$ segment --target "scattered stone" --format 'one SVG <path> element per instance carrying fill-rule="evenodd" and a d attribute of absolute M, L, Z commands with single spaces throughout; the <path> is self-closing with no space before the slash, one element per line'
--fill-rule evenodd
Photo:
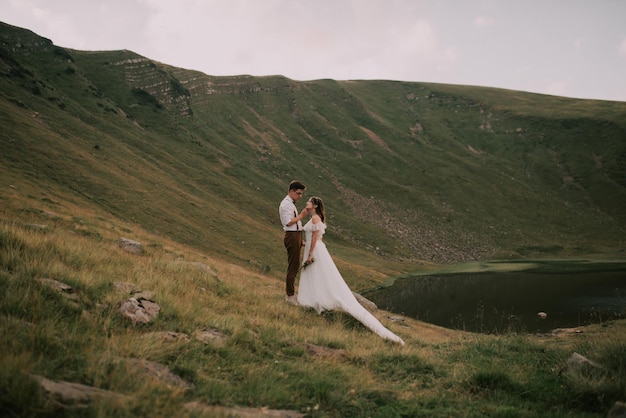
<path fill-rule="evenodd" d="M 36 278 L 35 280 L 40 283 L 45 285 L 50 288 L 57 291 L 70 294 L 73 293 L 73 288 L 69 285 L 54 279 L 44 278 Z"/>
<path fill-rule="evenodd" d="M 211 267 L 209 265 L 199 262 L 190 262 L 189 264 L 206 272 L 213 277 L 217 278 L 218 276 L 217 272 Z"/>
<path fill-rule="evenodd" d="M 155 293 L 151 291 L 145 291 L 141 290 L 143 291 L 131 291 L 131 295 L 135 298 L 139 300 L 143 299 L 151 301 L 154 301 L 155 297 Z"/>
<path fill-rule="evenodd" d="M 216 271 L 210 266 L 204 263 L 200 262 L 190 262 L 179 260 L 175 262 L 180 265 L 188 265 L 197 269 L 201 270 L 205 272 L 210 276 L 215 279 L 216 282 L 221 282 Z M 206 291 L 206 289 L 202 288 L 201 289 L 201 290 Z"/>
<path fill-rule="evenodd" d="M 145 334 L 143 338 L 156 338 L 171 342 L 184 342 L 189 341 L 190 338 L 188 334 L 175 332 L 171 331 L 165 331 L 161 332 L 154 332 Z"/>
<path fill-rule="evenodd" d="M 366 309 L 370 312 L 373 313 L 377 312 L 378 309 L 376 304 L 359 294 L 353 291 L 353 294 L 359 303 Z"/>
<path fill-rule="evenodd" d="M 47 225 L 39 224 L 25 224 L 24 227 L 31 230 L 41 231 L 42 232 L 47 231 L 48 228 Z"/>
<path fill-rule="evenodd" d="M 53 381 L 41 376 L 33 375 L 33 378 L 38 381 L 52 401 L 57 405 L 61 407 L 87 407 L 93 398 L 105 398 L 123 401 L 129 401 L 131 397 L 121 394 L 82 384 L 62 381 Z"/>
<path fill-rule="evenodd" d="M 220 331 L 215 329 L 209 328 L 205 328 L 207 329 L 197 331 L 194 335 L 195 338 L 200 341 L 211 345 L 215 347 L 223 347 L 226 343 L 228 336 Z"/>
<path fill-rule="evenodd" d="M 160 311 L 160 307 L 155 303 L 146 299 L 138 299 L 131 297 L 120 306 L 119 311 L 121 315 L 130 319 L 135 324 L 139 323 L 144 324 L 150 323 L 155 319 Z"/>
<path fill-rule="evenodd" d="M 137 299 L 151 317 L 156 318 L 156 317 L 160 311 L 160 306 L 154 302 L 146 299 Z"/>
<path fill-rule="evenodd" d="M 114 289 L 119 293 L 131 294 L 132 292 L 136 287 L 136 285 L 131 283 L 123 282 L 114 282 L 113 285 Z"/>
<path fill-rule="evenodd" d="M 584 332 L 583 329 L 579 328 L 558 328 L 551 331 L 551 335 L 573 334 L 580 334 Z"/>
<path fill-rule="evenodd" d="M 121 237 L 118 244 L 120 248 L 121 248 L 128 252 L 135 254 L 141 255 L 145 252 L 144 251 L 142 244 L 139 242 L 128 239 Z"/>
<path fill-rule="evenodd" d="M 48 278 L 36 278 L 35 280 L 41 284 L 51 289 L 60 293 L 65 297 L 73 301 L 77 301 L 79 298 L 78 294 L 76 294 L 71 286 L 57 280 Z"/>
<path fill-rule="evenodd" d="M 131 283 L 123 282 L 114 282 L 112 287 L 119 293 L 133 295 L 121 304 L 119 311 L 121 315 L 130 319 L 135 323 L 140 323 L 144 324 L 152 322 L 158 315 L 161 308 L 154 300 L 155 296 L 154 292 L 136 289 L 136 285 Z"/>
<path fill-rule="evenodd" d="M 190 383 L 186 381 L 172 372 L 165 366 L 161 364 L 143 359 L 129 358 L 122 358 L 117 361 L 123 363 L 126 365 L 135 368 L 138 372 L 171 388 L 184 389 L 188 389 L 192 387 Z"/>
<path fill-rule="evenodd" d="M 617 401 L 608 413 L 607 418 L 626 418 L 626 403 L 624 402 Z"/>
<path fill-rule="evenodd" d="M 577 374 L 587 376 L 591 375 L 598 372 L 604 372 L 605 368 L 597 363 L 590 360 L 578 353 L 574 352 L 567 361 L 565 366 L 559 373 L 559 375 L 571 376 Z"/>
<path fill-rule="evenodd" d="M 302 418 L 306 416 L 306 414 L 291 410 L 274 410 L 266 408 L 236 407 L 228 407 L 216 405 L 209 405 L 196 401 L 185 403 L 185 408 L 193 412 L 201 414 L 202 416 L 221 417 L 254 418 L 264 417 L 275 418 Z"/>
<path fill-rule="evenodd" d="M 548 314 L 544 312 L 540 312 L 536 314 L 539 319 L 546 319 L 548 315 L 546 315 Z"/>
<path fill-rule="evenodd" d="M 404 325 L 405 323 L 405 318 L 397 315 L 386 316 L 391 321 L 395 323 L 402 324 Z"/>

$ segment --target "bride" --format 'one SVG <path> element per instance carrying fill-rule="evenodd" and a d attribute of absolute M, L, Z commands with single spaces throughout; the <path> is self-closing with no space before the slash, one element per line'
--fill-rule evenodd
<path fill-rule="evenodd" d="M 381 324 L 378 319 L 363 307 L 357 300 L 343 279 L 332 259 L 322 239 L 326 229 L 324 205 L 322 200 L 317 197 L 311 197 L 306 204 L 307 213 L 314 214 L 304 227 L 306 243 L 304 253 L 304 262 L 301 273 L 297 300 L 301 306 L 313 308 L 319 313 L 328 310 L 336 310 L 346 312 L 352 316 L 381 337 L 405 345 L 404 341 Z"/>

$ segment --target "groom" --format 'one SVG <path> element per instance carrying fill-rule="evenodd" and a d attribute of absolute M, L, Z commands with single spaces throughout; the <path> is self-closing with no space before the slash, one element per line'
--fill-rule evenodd
<path fill-rule="evenodd" d="M 287 251 L 288 259 L 288 266 L 286 276 L 286 302 L 294 305 L 298 304 L 295 293 L 295 280 L 300 267 L 302 241 L 302 224 L 301 220 L 306 216 L 307 212 L 305 207 L 299 215 L 295 203 L 302 197 L 306 187 L 303 183 L 294 180 L 289 185 L 288 193 L 279 205 L 279 214 L 284 232 L 284 245 Z"/>

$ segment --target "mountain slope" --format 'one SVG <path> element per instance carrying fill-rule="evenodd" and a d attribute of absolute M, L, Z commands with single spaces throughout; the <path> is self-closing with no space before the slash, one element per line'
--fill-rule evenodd
<path fill-rule="evenodd" d="M 488 88 L 388 81 L 320 81 L 298 82 L 282 77 L 216 77 L 155 62 L 130 51 L 87 52 L 64 49 L 28 31 L 0 23 L 0 147 L 0 171 L 4 184 L 0 196 L 6 217 L 25 209 L 64 211 L 70 205 L 88 207 L 223 258 L 280 276 L 285 263 L 276 209 L 289 181 L 297 177 L 308 185 L 307 194 L 323 197 L 329 209 L 329 240 L 341 266 L 351 273 L 358 265 L 380 272 L 401 272 L 423 263 L 447 263 L 475 259 L 559 256 L 623 256 L 626 197 L 626 103 L 570 99 Z"/>

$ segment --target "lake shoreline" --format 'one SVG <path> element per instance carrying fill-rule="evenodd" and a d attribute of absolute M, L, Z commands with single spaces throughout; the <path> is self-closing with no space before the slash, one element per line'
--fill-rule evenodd
<path fill-rule="evenodd" d="M 442 265 L 426 271 L 413 271 L 397 276 L 391 277 L 374 288 L 364 290 L 363 293 L 367 293 L 378 289 L 392 286 L 398 280 L 414 277 L 433 276 L 449 274 L 480 273 L 499 272 L 503 273 L 510 272 L 514 272 L 537 269 L 541 269 L 547 273 L 560 273 L 571 272 L 573 266 L 576 266 L 578 272 L 616 271 L 626 270 L 626 258 L 622 259 L 605 259 L 578 258 L 574 259 L 538 259 L 516 260 L 491 260 L 462 263 L 446 265 Z"/>
<path fill-rule="evenodd" d="M 451 329 L 488 334 L 499 334 L 513 332 L 550 334 L 556 329 L 567 329 L 626 317 L 626 262 L 622 260 L 552 260 L 511 260 L 480 262 L 449 266 L 439 270 L 401 276 L 362 294 L 384 310 Z"/>

